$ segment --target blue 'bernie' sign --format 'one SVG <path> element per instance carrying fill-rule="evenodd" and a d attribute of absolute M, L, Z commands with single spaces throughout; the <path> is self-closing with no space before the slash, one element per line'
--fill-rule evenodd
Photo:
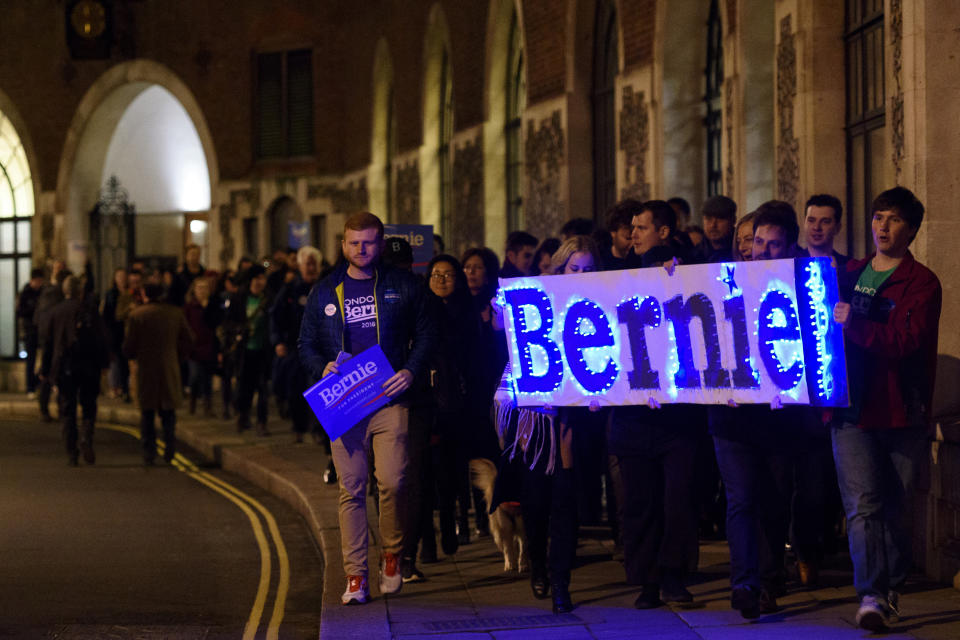
<path fill-rule="evenodd" d="M 391 398 L 384 393 L 383 385 L 394 373 L 379 344 L 374 346 L 339 364 L 339 374 L 329 374 L 302 394 L 332 441 L 337 439 L 376 410 L 389 402 Z"/>
<path fill-rule="evenodd" d="M 737 404 L 764 403 L 848 406 L 847 383 L 842 328 L 832 320 L 833 305 L 838 301 L 837 275 L 828 258 L 799 259 L 678 266 L 671 275 L 662 268 L 567 275 L 501 279 L 498 300 L 503 309 L 510 353 L 509 382 L 519 406 L 566 406 L 647 404 L 651 398 L 659 403 Z"/>

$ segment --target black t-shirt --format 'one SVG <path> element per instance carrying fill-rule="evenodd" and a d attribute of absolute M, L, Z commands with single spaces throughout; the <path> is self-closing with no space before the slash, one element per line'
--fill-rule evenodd
<path fill-rule="evenodd" d="M 346 276 L 343 283 L 344 291 L 345 345 L 346 352 L 355 355 L 378 343 L 377 312 L 375 297 L 375 282 L 373 278 L 359 280 Z"/>

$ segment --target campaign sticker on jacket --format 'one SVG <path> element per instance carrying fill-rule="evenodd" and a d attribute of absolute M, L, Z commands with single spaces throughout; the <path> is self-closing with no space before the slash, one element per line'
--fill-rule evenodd
<path fill-rule="evenodd" d="M 332 303 L 327 305 L 326 306 L 324 310 L 326 316 L 331 317 L 336 313 L 336 307 Z"/>
<path fill-rule="evenodd" d="M 383 389 L 383 383 L 395 374 L 379 345 L 375 345 L 338 365 L 340 373 L 327 375 L 302 394 L 331 440 L 336 440 L 365 418 L 390 401 Z"/>

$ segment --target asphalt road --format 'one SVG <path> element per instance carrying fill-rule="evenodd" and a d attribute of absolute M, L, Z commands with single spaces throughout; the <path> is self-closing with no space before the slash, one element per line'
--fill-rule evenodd
<path fill-rule="evenodd" d="M 302 519 L 287 506 L 239 478 L 215 469 L 191 468 L 186 458 L 178 469 L 159 460 L 154 468 L 143 467 L 138 441 L 129 434 L 98 427 L 95 439 L 96 465 L 69 467 L 57 423 L 0 420 L 0 637 L 53 638 L 240 638 L 245 637 L 318 638 L 321 595 L 321 557 Z"/>

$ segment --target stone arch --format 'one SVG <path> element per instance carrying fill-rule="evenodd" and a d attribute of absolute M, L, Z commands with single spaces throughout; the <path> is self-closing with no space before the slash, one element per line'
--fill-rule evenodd
<path fill-rule="evenodd" d="M 444 212 L 450 210 L 449 193 L 443 194 L 444 180 L 448 188 L 451 157 L 449 146 L 452 132 L 452 122 L 444 122 L 444 118 L 452 118 L 452 109 L 444 116 L 445 107 L 452 94 L 452 81 L 450 36 L 446 18 L 441 5 L 436 2 L 430 9 L 424 45 L 424 51 L 423 114 L 423 141 L 420 151 L 420 208 L 421 224 L 432 224 L 436 233 L 449 235 L 452 225 L 449 220 L 444 220 Z M 446 144 L 446 153 L 441 152 Z M 442 202 L 446 194 L 447 203 Z"/>
<path fill-rule="evenodd" d="M 393 64 L 387 40 L 382 36 L 375 47 L 373 73 L 373 108 L 371 144 L 371 162 L 368 172 L 369 208 L 384 220 L 390 222 L 394 220 L 392 190 L 393 159 L 396 153 L 396 117 L 394 109 L 394 75 Z"/>
<path fill-rule="evenodd" d="M 112 138 L 123 116 L 134 101 L 151 87 L 160 87 L 173 96 L 186 113 L 199 138 L 208 174 L 211 210 L 215 209 L 219 173 L 214 143 L 203 112 L 189 87 L 169 68 L 151 60 L 137 59 L 114 66 L 99 77 L 80 101 L 68 130 L 60 161 L 56 188 L 55 209 L 63 218 L 65 252 L 70 267 L 81 268 L 87 257 L 88 220 L 86 216 L 95 201 L 103 180 L 102 175 Z"/>
<path fill-rule="evenodd" d="M 506 106 L 507 72 L 512 21 L 516 16 L 522 48 L 525 37 L 523 15 L 519 0 L 490 0 L 487 27 L 485 68 L 483 153 L 484 161 L 485 245 L 501 252 L 507 237 L 506 174 L 506 141 L 504 130 L 507 121 Z"/>

